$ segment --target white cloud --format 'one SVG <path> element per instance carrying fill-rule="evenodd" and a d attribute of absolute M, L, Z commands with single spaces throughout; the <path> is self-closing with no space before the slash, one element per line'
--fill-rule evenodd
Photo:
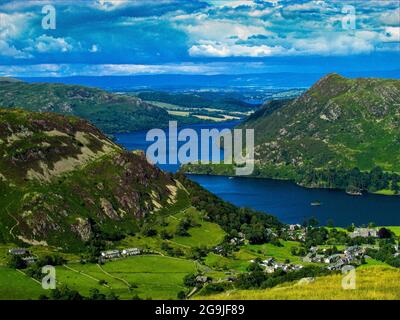
<path fill-rule="evenodd" d="M 66 39 L 62 38 L 57 38 L 50 36 L 46 35 L 42 35 L 38 37 L 37 37 L 34 43 L 31 47 L 27 48 L 28 51 L 36 51 L 41 53 L 50 52 L 68 52 L 73 50 L 73 47 Z"/>
<path fill-rule="evenodd" d="M 94 44 L 92 46 L 88 51 L 92 53 L 95 53 L 99 51 L 99 49 L 98 45 Z"/>
<path fill-rule="evenodd" d="M 0 39 L 0 56 L 11 57 L 18 59 L 23 59 L 32 58 L 32 55 L 30 54 L 17 49 L 13 46 L 12 46 L 5 41 Z"/>
<path fill-rule="evenodd" d="M 384 12 L 380 17 L 380 21 L 385 24 L 387 25 L 391 25 L 395 26 L 396 25 L 400 25 L 400 8 L 398 9 L 387 12 Z"/>
<path fill-rule="evenodd" d="M 194 45 L 189 49 L 189 53 L 191 56 L 210 57 L 239 57 L 243 56 L 252 57 L 263 57 L 275 55 L 279 55 L 285 52 L 285 49 L 279 46 L 274 47 L 270 47 L 266 45 L 254 46 L 250 46 L 234 44 L 229 45 L 213 42 L 207 42 L 202 44 Z"/>
<path fill-rule="evenodd" d="M 381 39 L 384 42 L 396 42 L 400 43 L 400 27 L 386 27 L 384 31 L 384 33 Z"/>
<path fill-rule="evenodd" d="M 179 26 L 186 31 L 190 36 L 192 40 L 196 41 L 205 39 L 209 40 L 222 41 L 232 37 L 236 37 L 242 40 L 247 40 L 252 35 L 269 35 L 272 33 L 265 29 L 268 24 L 261 21 L 257 21 L 257 24 L 243 24 L 233 20 L 213 20 L 206 18 L 206 15 L 198 18 L 193 23 L 181 25 Z"/>
<path fill-rule="evenodd" d="M 373 51 L 375 47 L 371 41 L 369 41 L 373 35 L 369 33 L 363 33 L 354 35 L 346 34 L 340 34 L 329 37 L 312 37 L 305 39 L 299 39 L 293 40 L 293 45 L 294 53 L 304 55 L 310 54 L 329 55 L 343 55 L 354 54 L 369 53 Z"/>
<path fill-rule="evenodd" d="M 33 57 L 28 53 L 26 53 L 21 50 L 17 49 L 14 45 L 11 44 L 13 39 L 20 37 L 27 26 L 29 19 L 32 16 L 29 14 L 20 13 L 8 14 L 4 13 L 0 13 L 0 56 L 11 57 L 18 59 L 24 59 Z"/>
<path fill-rule="evenodd" d="M 101 10 L 110 11 L 116 9 L 125 5 L 129 3 L 131 1 L 129 0 L 96 0 L 94 4 L 95 7 Z"/>

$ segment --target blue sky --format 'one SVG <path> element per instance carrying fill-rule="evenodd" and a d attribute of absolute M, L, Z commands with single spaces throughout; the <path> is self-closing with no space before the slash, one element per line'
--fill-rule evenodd
<path fill-rule="evenodd" d="M 275 72 L 316 72 L 382 70 L 400 70 L 400 16 L 399 1 L 319 1 L 237 0 L 180 1 L 176 0 L 141 0 L 29 1 L 4 1 L 0 1 L 0 75 L 15 76 L 125 75 L 170 73 L 197 74 L 229 74 Z M 56 28 L 51 30 L 42 29 L 42 7 L 50 3 L 56 8 Z"/>

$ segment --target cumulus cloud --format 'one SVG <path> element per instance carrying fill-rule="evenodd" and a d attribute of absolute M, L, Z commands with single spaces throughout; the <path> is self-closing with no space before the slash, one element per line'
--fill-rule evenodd
<path fill-rule="evenodd" d="M 0 56 L 7 57 L 12 57 L 16 59 L 21 59 L 32 58 L 31 54 L 21 51 L 23 50 L 18 49 L 12 44 L 13 40 L 21 36 L 26 27 L 30 17 L 30 14 L 22 13 L 6 14 L 8 13 L 0 13 Z"/>
<path fill-rule="evenodd" d="M 283 54 L 286 50 L 280 46 L 274 47 L 270 47 L 266 45 L 254 46 L 250 46 L 234 44 L 223 44 L 215 42 L 204 42 L 204 43 L 192 46 L 189 50 L 189 54 L 195 57 L 197 56 L 212 57 L 265 57 L 275 55 L 279 55 Z"/>
<path fill-rule="evenodd" d="M 40 53 L 53 52 L 61 52 L 63 53 L 68 52 L 73 50 L 73 46 L 65 39 L 60 37 L 58 38 L 46 35 L 42 35 L 37 38 L 36 39 L 31 47 L 27 48 L 27 50 L 31 51 L 35 51 Z"/>
<path fill-rule="evenodd" d="M 30 63 L 39 65 L 54 61 L 62 61 L 66 64 L 102 63 L 104 69 L 96 72 L 114 72 L 114 68 L 120 68 L 118 72 L 162 72 L 175 69 L 161 68 L 157 66 L 175 64 L 184 61 L 220 60 L 227 61 L 234 57 L 248 58 L 250 62 L 261 57 L 303 56 L 310 55 L 335 56 L 353 55 L 396 50 L 399 42 L 400 10 L 396 1 L 368 1 L 368 5 L 363 1 L 352 2 L 356 9 L 356 30 L 343 29 L 342 22 L 345 15 L 342 1 L 284 0 L 248 0 L 206 0 L 195 2 L 184 0 L 90 0 L 74 5 L 65 0 L 57 1 L 57 16 L 62 22 L 58 21 L 56 30 L 43 30 L 41 26 L 41 11 L 42 1 L 3 1 L 0 5 L 0 19 L 4 25 L 0 30 L 0 63 L 12 63 L 13 59 L 30 59 Z M 180 65 L 177 72 L 191 71 L 197 69 L 192 65 Z M 64 68 L 76 72 L 74 68 Z M 209 72 L 202 69 L 198 72 Z"/>
<path fill-rule="evenodd" d="M 387 12 L 385 12 L 381 15 L 380 20 L 381 22 L 388 25 L 394 25 L 392 26 L 400 25 L 400 8 L 398 9 Z"/>
<path fill-rule="evenodd" d="M 384 34 L 381 39 L 385 42 L 395 42 L 400 43 L 400 27 L 386 27 L 384 33 Z"/>

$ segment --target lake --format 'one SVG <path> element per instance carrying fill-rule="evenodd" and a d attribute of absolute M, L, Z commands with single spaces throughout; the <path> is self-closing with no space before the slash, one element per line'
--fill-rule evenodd
<path fill-rule="evenodd" d="M 331 218 L 336 226 L 347 226 L 353 223 L 360 225 L 374 222 L 378 225 L 400 225 L 400 197 L 395 197 L 367 194 L 360 196 L 349 196 L 344 191 L 321 189 L 310 189 L 301 187 L 291 182 L 268 179 L 263 179 L 239 177 L 232 178 L 216 176 L 188 175 L 192 180 L 197 182 L 205 188 L 227 201 L 239 206 L 251 208 L 277 216 L 284 223 L 302 223 L 306 218 L 315 217 L 321 224 L 325 224 Z M 129 150 L 146 150 L 151 143 L 146 141 L 146 131 L 138 131 L 133 133 L 115 134 L 116 142 L 122 145 Z M 192 128 L 198 132 L 202 129 L 215 129 L 231 128 L 236 125 L 237 121 L 220 123 L 187 125 L 185 128 Z M 172 172 L 178 171 L 179 165 L 168 165 L 158 165 L 161 169 Z M 320 202 L 321 206 L 311 206 L 311 202 Z"/>

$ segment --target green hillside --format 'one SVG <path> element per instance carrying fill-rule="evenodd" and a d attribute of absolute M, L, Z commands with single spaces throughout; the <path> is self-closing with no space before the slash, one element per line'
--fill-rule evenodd
<path fill-rule="evenodd" d="M 51 113 L 31 113 L 19 110 L 9 110 L 1 109 L 0 117 L 0 242 L 15 241 L 33 244 L 46 244 L 63 247 L 70 250 L 77 249 L 98 233 L 111 239 L 135 232 L 138 228 L 137 221 L 151 213 L 172 205 L 177 201 L 178 188 L 175 181 L 168 175 L 149 164 L 143 155 L 125 151 L 110 141 L 97 129 L 85 121 L 74 117 L 66 117 Z"/>
<path fill-rule="evenodd" d="M 165 110 L 142 101 L 136 97 L 109 93 L 99 89 L 75 85 L 71 85 L 44 83 L 28 83 L 10 78 L 0 78 L 0 105 L 4 108 L 21 108 L 30 111 L 55 112 L 68 115 L 76 115 L 89 121 L 103 131 L 108 133 L 123 132 L 129 132 L 154 127 L 155 123 L 158 126 L 168 126 L 168 121 L 172 119 Z"/>
<path fill-rule="evenodd" d="M 400 273 L 398 269 L 379 266 L 357 270 L 356 287 L 354 290 L 344 290 L 342 287 L 343 274 L 338 274 L 321 277 L 307 281 L 302 280 L 281 285 L 271 289 L 259 290 L 234 290 L 211 296 L 197 296 L 196 299 L 205 300 L 203 299 L 232 300 L 400 300 L 399 282 L 400 278 Z"/>
<path fill-rule="evenodd" d="M 14 110 L 0 109 L 0 242 L 62 247 L 64 250 L 80 252 L 89 243 L 96 242 L 96 251 L 100 247 L 96 241 L 101 239 L 102 248 L 108 242 L 116 241 L 153 227 L 159 229 L 158 217 L 169 215 L 188 209 L 183 216 L 174 217 L 174 221 L 169 222 L 171 230 L 164 230 L 172 235 L 179 226 L 182 235 L 171 240 L 184 247 L 189 245 L 191 240 L 184 238 L 190 235 L 198 245 L 217 244 L 224 239 L 222 230 L 229 233 L 239 231 L 243 223 L 261 224 L 266 226 L 281 225 L 274 217 L 248 210 L 242 210 L 224 202 L 181 175 L 173 176 L 160 170 L 147 162 L 143 152 L 129 152 L 116 145 L 97 129 L 86 121 L 72 116 L 67 117 L 54 113 L 42 113 Z M 191 217 L 190 205 L 203 212 L 202 218 L 197 217 L 196 210 Z M 204 232 L 211 234 L 204 238 Z"/>
<path fill-rule="evenodd" d="M 255 129 L 255 155 L 256 167 L 253 176 L 295 180 L 299 184 L 311 187 L 322 187 L 346 189 L 350 192 L 357 192 L 364 190 L 389 194 L 397 193 L 399 189 L 400 155 L 400 80 L 363 78 L 355 79 L 348 79 L 336 74 L 329 74 L 321 79 L 302 95 L 294 100 L 266 103 L 263 108 L 248 118 L 240 127 Z M 199 168 L 192 166 L 186 169 L 192 172 L 228 174 L 233 170 L 229 167 Z"/>

